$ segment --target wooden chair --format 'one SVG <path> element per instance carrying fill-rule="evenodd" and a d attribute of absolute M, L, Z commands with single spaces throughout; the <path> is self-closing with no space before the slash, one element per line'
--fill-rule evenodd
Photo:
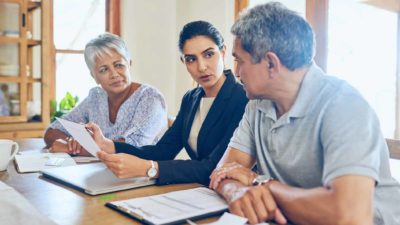
<path fill-rule="evenodd" d="M 386 139 L 387 144 L 389 149 L 390 154 L 390 158 L 400 160 L 400 140 L 392 139 Z"/>

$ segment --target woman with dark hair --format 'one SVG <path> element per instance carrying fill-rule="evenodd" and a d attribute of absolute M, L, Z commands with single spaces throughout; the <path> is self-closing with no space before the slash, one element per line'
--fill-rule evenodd
<path fill-rule="evenodd" d="M 101 150 L 97 155 L 117 177 L 124 178 L 144 176 L 156 178 L 157 184 L 184 183 L 196 182 L 208 185 L 210 174 L 224 153 L 228 143 L 243 114 L 247 99 L 242 85 L 236 81 L 230 70 L 224 70 L 224 58 L 226 49 L 222 36 L 214 26 L 204 21 L 195 21 L 185 25 L 180 33 L 179 42 L 179 49 L 182 54 L 181 60 L 194 80 L 198 83 L 199 87 L 189 91 L 183 97 L 180 109 L 175 121 L 156 145 L 137 147 L 124 143 L 115 142 L 104 137 L 97 125 L 92 123 L 86 126 L 94 132 L 94 138 Z M 192 159 L 188 160 L 173 160 L 183 147 Z"/>

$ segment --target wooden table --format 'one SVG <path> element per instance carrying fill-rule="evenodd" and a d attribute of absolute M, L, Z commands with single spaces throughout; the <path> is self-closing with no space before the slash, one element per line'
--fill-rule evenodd
<path fill-rule="evenodd" d="M 141 224 L 137 221 L 129 218 L 104 206 L 106 202 L 126 199 L 164 193 L 177 190 L 181 190 L 201 186 L 198 184 L 185 184 L 161 186 L 152 186 L 95 196 L 90 196 L 76 190 L 43 178 L 39 173 L 27 173 L 21 174 L 17 172 L 14 162 L 10 164 L 6 172 L 0 172 L 0 180 L 18 191 L 43 214 L 58 224 L 64 225 L 77 224 L 114 224 Z M 33 150 L 40 150 L 44 145 L 43 139 L 20 139 L 22 140 L 15 140 L 19 143 L 20 151 Z M 201 223 L 215 221 L 216 217 L 203 220 L 197 222 Z"/>

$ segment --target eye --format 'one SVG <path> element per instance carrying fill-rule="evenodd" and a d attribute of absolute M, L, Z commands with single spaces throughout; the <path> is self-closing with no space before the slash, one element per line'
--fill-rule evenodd
<path fill-rule="evenodd" d="M 213 51 L 209 51 L 205 53 L 205 57 L 207 58 L 211 58 L 215 53 Z"/>
<path fill-rule="evenodd" d="M 194 62 L 196 59 L 195 57 L 189 56 L 185 56 L 184 59 L 185 63 L 189 64 Z"/>
<path fill-rule="evenodd" d="M 101 67 L 99 71 L 100 74 L 103 74 L 107 72 L 108 70 L 108 68 L 106 67 Z"/>
<path fill-rule="evenodd" d="M 119 68 L 124 68 L 125 65 L 121 63 L 118 63 L 114 65 L 116 66 L 114 67 Z"/>

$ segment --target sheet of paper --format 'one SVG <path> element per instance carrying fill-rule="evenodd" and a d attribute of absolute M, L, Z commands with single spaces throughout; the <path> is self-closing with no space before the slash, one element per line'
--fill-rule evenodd
<path fill-rule="evenodd" d="M 225 210 L 228 208 L 227 203 L 215 192 L 207 188 L 201 187 L 202 188 L 197 188 L 180 191 L 177 191 L 164 194 L 138 198 L 123 201 L 113 202 L 111 203 L 122 208 L 127 212 L 142 216 L 145 219 L 155 224 L 164 224 L 214 212 Z"/>
<path fill-rule="evenodd" d="M 64 119 L 58 118 L 56 118 L 63 126 L 72 136 L 75 140 L 77 140 L 79 144 L 85 148 L 90 154 L 97 158 L 97 152 L 101 150 L 100 149 L 91 136 L 83 124 L 80 124 L 69 121 Z"/>
<path fill-rule="evenodd" d="M 66 153 L 49 153 L 32 152 L 28 153 L 22 154 L 17 154 L 15 157 L 16 165 L 17 163 L 17 168 L 20 173 L 31 172 L 37 172 L 46 168 L 50 168 L 64 166 L 69 166 L 76 165 L 75 161 Z M 62 161 L 60 164 L 53 164 L 49 163 L 53 160 Z M 62 160 L 59 159 L 64 159 Z"/>
<path fill-rule="evenodd" d="M 245 225 L 248 220 L 245 218 L 232 214 L 228 212 L 226 212 L 216 221 L 211 223 L 203 224 L 204 225 L 227 225 L 225 224 L 234 225 Z M 192 221 L 188 220 L 186 221 L 191 225 L 198 225 Z M 269 223 L 263 222 L 256 225 L 269 225 Z"/>

